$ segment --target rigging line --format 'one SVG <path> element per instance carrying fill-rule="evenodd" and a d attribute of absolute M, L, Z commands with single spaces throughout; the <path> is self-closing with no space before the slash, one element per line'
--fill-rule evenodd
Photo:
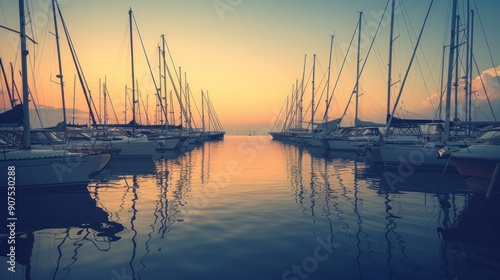
<path fill-rule="evenodd" d="M 195 106 L 197 106 L 192 93 L 190 89 L 189 83 L 186 83 L 186 93 L 188 100 L 187 106 L 189 119 L 190 125 L 193 125 L 196 130 L 197 128 L 195 121 L 194 123 L 193 121 L 191 107 L 191 97 L 193 97 L 193 101 L 195 104 Z"/>
<path fill-rule="evenodd" d="M 128 36 L 129 27 L 128 26 L 128 18 L 123 32 L 122 37 L 120 48 L 118 52 L 118 58 L 115 63 L 114 72 L 111 78 L 111 83 L 113 84 L 116 80 L 118 69 L 120 69 L 121 70 L 123 68 L 118 67 L 119 63 L 120 65 L 122 60 L 121 58 L 125 55 L 123 55 L 126 43 Z"/>
<path fill-rule="evenodd" d="M 208 113 L 211 117 L 210 116 L 210 121 L 212 124 L 214 130 L 212 131 L 221 130 L 222 130 L 222 126 L 221 125 L 214 109 L 212 105 L 211 106 L 211 101 L 209 97 L 207 100 L 208 109 Z"/>
<path fill-rule="evenodd" d="M 408 34 L 410 35 L 410 27 L 412 32 L 413 30 L 413 35 L 416 35 L 415 30 L 413 26 L 411 21 L 409 20 L 409 16 L 408 12 L 404 6 L 404 4 L 400 3 L 403 8 L 403 12 L 405 16 L 403 17 L 404 25 Z M 417 66 L 418 68 L 423 81 L 424 86 L 426 90 L 427 95 L 430 101 L 431 101 L 429 88 L 426 81 L 427 80 L 424 76 L 422 68 L 419 57 L 416 58 Z M 423 50 L 419 48 L 419 51 L 422 55 L 425 63 L 430 73 L 430 69 L 429 65 L 428 60 L 427 60 Z M 434 78 L 434 74 L 429 77 L 432 79 L 433 83 L 437 90 L 436 80 L 435 82 Z M 432 102 L 430 102 L 433 111 L 436 112 L 436 108 Z M 414 44 L 411 36 L 409 36 L 409 37 L 412 47 L 414 47 Z M 408 17 L 408 23 L 406 19 L 406 18 Z"/>
<path fill-rule="evenodd" d="M 17 85 L 14 80 L 14 73 L 15 73 L 13 64 L 11 63 L 10 62 L 11 74 L 12 82 L 12 86 L 13 96 L 15 92 L 16 93 L 17 93 L 18 100 L 21 105 L 23 101 L 23 100 L 20 95 L 19 91 L 17 87 Z"/>
<path fill-rule="evenodd" d="M 50 17 L 49 13 L 45 13 L 45 18 L 42 19 L 44 24 L 42 32 L 42 34 L 46 34 L 42 37 L 44 37 L 44 41 L 42 45 L 45 46 L 45 42 L 49 32 L 48 33 L 50 22 Z M 35 34 L 35 30 L 33 27 L 33 22 L 31 18 L 31 12 L 28 3 L 26 3 L 26 7 L 28 11 L 27 17 L 28 15 L 29 21 L 25 24 L 27 25 L 29 24 L 32 36 L 35 38 L 37 37 L 37 34 Z M 41 50 L 35 49 L 33 51 L 33 56 L 36 61 L 38 59 L 39 53 L 43 53 L 44 48 L 43 46 Z M 31 2 L 31 5 L 33 5 L 33 2 Z M 37 72 L 39 72 L 39 69 L 37 69 Z M 31 8 L 33 10 L 34 10 L 32 6 Z"/>
<path fill-rule="evenodd" d="M 130 109 L 132 106 L 132 102 L 130 96 L 130 94 L 127 94 L 129 89 L 127 86 L 125 91 L 126 103 L 127 101 Z"/>
<path fill-rule="evenodd" d="M 297 107 L 292 107 L 294 103 L 294 95 L 295 97 L 294 91 L 294 87 L 292 84 L 292 87 L 290 95 L 286 97 L 285 101 L 286 105 L 286 112 L 282 130 L 284 131 L 286 129 L 290 128 L 294 122 L 297 114 Z M 290 98 L 290 104 L 289 102 L 288 104 L 289 100 Z"/>
<path fill-rule="evenodd" d="M 38 37 L 37 36 L 37 34 L 35 34 L 35 29 L 33 27 L 33 21 L 31 15 L 31 10 L 34 10 L 33 3 L 33 1 L 31 1 L 31 7 L 30 9 L 30 5 L 27 4 L 26 7 L 27 11 L 27 15 L 29 19 L 30 20 L 26 23 L 30 25 L 31 32 L 34 38 Z M 49 13 L 47 11 L 46 15 L 48 19 L 49 17 Z M 45 21 L 47 24 L 48 26 L 48 22 L 47 20 Z"/>
<path fill-rule="evenodd" d="M 382 71 L 383 70 L 381 66 L 380 61 L 383 61 L 382 56 L 380 52 L 376 42 L 375 41 L 374 45 L 377 61 L 378 62 L 377 64 L 380 71 L 379 73 L 381 74 L 383 80 L 385 78 L 383 74 L 381 73 L 386 72 L 388 70 Z M 371 32 L 371 31 L 369 27 L 371 26 L 367 25 L 367 28 L 363 28 L 367 33 L 368 34 L 370 39 L 374 40 L 374 36 Z M 368 21 L 364 14 L 363 13 L 364 22 L 367 23 Z M 382 17 L 381 20 L 383 19 Z"/>
<path fill-rule="evenodd" d="M 224 130 L 224 129 L 221 123 L 217 113 L 215 110 L 215 109 L 210 99 L 209 103 L 210 101 L 210 105 L 214 114 L 215 114 L 216 120 L 218 124 L 219 129 L 222 131 Z"/>
<path fill-rule="evenodd" d="M 19 34 L 19 31 L 12 29 L 2 25 L 0 25 L 0 28 L 5 29 L 9 31 L 13 32 L 17 34 Z M 32 42 L 32 43 L 37 44 L 37 42 L 33 39 L 26 35 L 26 38 Z"/>
<path fill-rule="evenodd" d="M 114 105 L 113 105 L 111 97 L 107 88 L 107 84 L 105 87 L 105 88 L 107 95 L 108 98 L 112 108 L 115 118 L 117 125 L 119 122 L 115 109 Z"/>
<path fill-rule="evenodd" d="M 31 100 L 41 126 L 43 128 L 44 125 L 43 124 L 41 115 L 38 109 L 37 103 L 38 104 L 40 104 L 38 96 L 38 94 L 33 94 L 29 86 L 28 87 L 28 92 L 31 97 Z M 35 90 L 36 90 L 37 86 L 36 82 L 35 75 L 34 71 L 30 71 L 31 76 L 32 74 L 32 79 Z M 31 58 L 32 57 L 28 57 L 32 66 L 32 68 L 34 63 Z M 20 72 L 20 76 L 22 76 L 24 74 Z"/>
<path fill-rule="evenodd" d="M 402 4 L 404 13 L 408 19 L 409 24 L 414 35 L 416 36 L 415 28 L 414 28 L 412 23 L 410 20 L 408 12 L 403 3 Z M 420 49 L 419 52 L 421 53 L 424 60 L 426 66 L 429 71 L 433 68 L 429 66 L 429 63 L 426 55 L 423 49 Z M 431 78 L 435 88 L 438 90 L 438 87 L 433 75 L 431 75 L 430 78 Z M 407 29 L 408 34 L 410 33 L 407 25 L 406 20 L 404 20 L 406 29 Z M 419 68 L 421 68 L 418 56 L 417 58 L 417 62 L 419 66 Z M 409 37 L 411 41 L 413 47 L 413 42 L 411 38 L 412 37 Z M 438 58 L 437 60 L 436 58 L 435 63 L 439 62 Z M 404 17 L 403 17 L 404 19 L 406 18 Z"/>
<path fill-rule="evenodd" d="M 292 126 L 294 123 L 297 126 L 301 127 L 301 124 L 302 116 L 299 116 L 302 109 L 302 104 L 303 92 L 300 92 L 301 93 L 301 97 L 299 98 L 299 90 L 302 91 L 299 88 L 298 84 L 298 80 L 296 80 L 296 84 L 292 84 L 291 92 L 289 96 L 286 97 L 291 99 L 290 102 L 290 108 L 287 107 L 288 112 L 286 114 L 287 121 L 288 123 L 288 127 Z M 289 122 L 288 120 L 289 117 Z"/>
<path fill-rule="evenodd" d="M 222 129 L 222 127 L 217 116 L 215 111 L 211 103 L 211 100 L 208 96 L 207 101 L 208 109 L 208 113 L 211 117 L 210 120 L 212 124 L 214 129 Z"/>
<path fill-rule="evenodd" d="M 375 110 L 383 116 L 384 110 L 381 106 L 377 106 L 380 104 L 377 104 L 372 98 L 371 99 L 369 94 L 367 94 L 365 99 L 371 106 L 369 107 Z M 372 120 L 376 120 L 370 112 L 370 117 L 367 119 Z"/>
<path fill-rule="evenodd" d="M 303 120 L 303 116 L 306 116 L 308 114 L 309 110 L 311 107 L 311 103 L 309 103 L 309 104 L 306 109 L 306 110 L 302 112 L 302 116 L 301 116 Z M 307 79 L 304 83 L 305 85 L 309 84 L 309 81 L 312 76 L 312 70 L 311 70 L 309 75 Z M 304 89 L 304 91 L 305 93 L 307 89 L 307 85 Z M 308 129 L 309 125 L 305 128 Z"/>
<path fill-rule="evenodd" d="M 351 47 L 356 34 L 357 26 L 356 26 L 352 36 L 346 53 L 344 56 L 344 58 L 338 73 L 336 81 L 332 90 L 332 92 L 328 101 L 327 106 L 328 108 L 331 104 L 331 102 L 334 97 L 336 97 L 334 94 L 336 90 L 339 80 L 340 82 L 340 77 L 343 71 L 344 66 L 348 56 L 349 51 Z M 340 107 L 337 101 L 336 106 L 337 104 L 337 108 L 340 112 Z M 343 54 L 342 51 L 343 50 L 340 50 L 341 54 Z M 334 49 L 337 50 L 337 48 Z"/>
<path fill-rule="evenodd" d="M 315 108 L 315 112 L 320 108 L 318 107 L 324 103 L 321 101 L 326 90 L 326 82 L 324 86 L 323 85 L 323 90 L 322 90 L 320 95 L 318 99 L 320 101 L 316 104 Z M 326 71 L 323 76 L 318 85 L 318 89 L 323 83 L 323 82 L 327 76 L 328 73 Z"/>
<path fill-rule="evenodd" d="M 217 128 L 220 130 L 218 131 L 223 131 L 224 129 L 218 117 L 217 113 L 213 107 L 213 105 L 211 105 L 212 111 L 214 112 L 210 112 L 215 115 L 215 119 L 217 126 Z"/>
<path fill-rule="evenodd" d="M 5 23 L 7 23 L 7 20 L 5 14 L 3 6 L 2 8 L 2 4 L 0 1 L 0 10 L 3 17 Z"/>
<path fill-rule="evenodd" d="M 223 130 L 223 127 L 221 123 L 220 122 L 219 118 L 210 98 L 208 100 L 208 105 L 210 106 L 211 110 L 208 110 L 214 115 L 215 119 L 215 120 L 219 129 L 222 130 Z"/>
<path fill-rule="evenodd" d="M 305 111 L 304 110 L 304 103 L 303 105 L 304 97 L 305 93 L 307 92 L 309 88 L 307 86 L 312 76 L 312 68 L 306 81 L 302 80 L 300 85 L 302 86 L 301 90 L 300 95 L 301 93 L 300 101 L 300 105 L 302 112 L 302 116 L 300 116 L 302 120 L 304 120 L 304 116 L 306 116 L 309 111 L 310 106 L 311 108 L 311 104 L 310 102 Z M 296 111 L 300 108 L 296 108 L 296 110 L 292 113 L 295 115 L 299 114 L 300 113 Z"/>
<path fill-rule="evenodd" d="M 489 55 L 493 68 L 494 69 L 496 78 L 499 85 L 500 87 L 500 78 L 497 72 L 497 68 L 495 63 L 494 62 L 489 44 L 489 42 L 486 36 L 485 30 L 482 21 L 481 17 L 479 13 L 479 9 L 478 8 L 475 0 L 474 0 L 474 4 L 476 9 L 476 13 L 479 20 L 479 21 L 485 41 L 488 51 Z"/>
<path fill-rule="evenodd" d="M 406 72 L 401 84 L 400 90 L 396 99 L 395 102 L 391 115 L 387 123 L 385 130 L 385 136 L 387 136 L 389 132 L 389 128 L 393 118 L 394 114 L 395 111 L 399 102 L 405 83 L 415 55 L 421 38 L 429 15 L 433 4 L 434 0 L 431 0 L 430 4 L 428 9 L 419 35 L 417 40 L 416 45 L 412 54 L 409 65 Z"/>
<path fill-rule="evenodd" d="M 412 111 L 410 111 L 404 108 L 399 108 L 400 112 L 405 113 L 408 118 L 411 118 L 411 116 L 415 116 L 422 119 L 426 118 L 425 116 L 418 114 Z M 402 105 L 404 105 L 404 102 L 402 102 Z"/>
<path fill-rule="evenodd" d="M 487 90 L 485 85 L 481 74 L 477 75 L 479 76 L 483 89 L 484 92 L 487 99 L 488 104 L 491 112 L 495 122 L 496 120 L 497 122 L 495 114 L 490 101 Z M 474 55 L 472 53 L 472 58 L 476 67 L 477 72 L 480 73 L 480 71 L 476 60 Z"/>
<path fill-rule="evenodd" d="M 417 66 L 418 68 L 423 81 L 423 84 L 427 94 L 427 96 L 429 99 L 429 101 L 432 101 L 429 88 L 425 78 L 424 75 L 419 59 L 417 57 L 416 62 L 417 60 Z M 432 102 L 430 102 L 433 112 L 436 112 L 437 110 Z M 432 80 L 434 81 L 432 74 L 431 76 Z"/>
<path fill-rule="evenodd" d="M 447 41 L 449 37 L 451 26 L 452 25 L 448 24 L 451 20 L 452 14 L 452 1 L 449 1 L 449 3 L 447 6 L 446 16 L 445 21 L 447 24 L 445 25 L 445 29 L 443 33 L 442 44 L 443 46 L 447 45 Z"/>
<path fill-rule="evenodd" d="M 463 59 L 458 62 L 457 63 L 457 67 L 459 67 L 465 71 L 466 67 L 464 64 L 464 63 Z M 464 101 L 463 108 L 465 113 L 465 107 L 467 106 L 466 101 L 464 96 L 463 103 Z M 462 43 L 463 44 L 467 44 L 465 34 Z M 459 87 L 459 83 L 460 82 L 456 81 L 456 87 Z M 463 94 L 460 94 L 461 95 L 458 98 L 460 102 L 460 98 L 463 97 Z M 467 79 L 466 76 L 462 76 L 462 79 Z M 464 120 L 467 120 L 465 116 L 463 114 Z M 463 88 L 464 92 L 466 90 L 464 86 Z M 465 56 L 461 56 L 459 57 L 463 57 Z M 467 75 L 467 73 L 464 74 Z M 465 51 L 467 51 L 466 49 Z M 466 63 L 468 63 L 467 61 Z M 460 88 L 462 88 L 461 86 Z M 465 85 L 465 82 L 464 83 Z M 457 109 L 458 111 L 458 108 Z"/>
<path fill-rule="evenodd" d="M 438 102 L 439 102 L 438 106 L 438 110 L 435 110 L 434 112 L 434 116 L 433 118 L 434 120 L 439 119 L 442 117 L 437 115 L 439 115 L 439 110 L 442 105 L 443 100 L 446 96 L 444 94 L 448 88 L 447 85 L 442 85 L 445 87 L 441 89 L 440 94 L 442 94 L 439 99 Z M 458 67 L 458 62 L 454 59 L 452 66 L 452 69 L 455 69 L 455 67 Z M 444 51 L 443 53 L 443 62 L 444 60 Z M 447 47 L 451 47 L 449 46 L 445 46 L 445 48 Z M 443 75 L 443 73 L 441 74 Z M 441 77 L 443 78 L 445 77 Z M 432 106 L 432 103 L 431 104 Z"/>
<path fill-rule="evenodd" d="M 2 94 L 0 94 L 1 95 L 2 95 L 2 103 L 3 101 L 2 111 L 6 111 L 6 105 L 7 103 L 5 99 L 6 98 L 4 93 L 5 92 L 3 87 L 3 83 L 0 82 L 0 91 Z M 10 107 L 13 108 L 14 108 L 14 106 Z M 12 101 L 10 101 L 11 103 L 12 105 Z"/>
<path fill-rule="evenodd" d="M 152 80 L 154 85 L 155 91 L 156 93 L 158 88 L 158 87 L 150 64 L 142 38 L 141 34 L 139 30 L 137 22 L 135 18 L 135 15 L 133 15 L 134 22 L 141 44 L 145 57 Z M 167 115 L 165 107 L 164 108 L 163 103 L 161 98 L 162 97 L 157 94 L 156 95 L 158 99 L 165 117 L 167 117 Z"/>
<path fill-rule="evenodd" d="M 287 96 L 284 103 L 283 107 L 285 107 L 285 112 L 284 110 L 283 115 L 280 120 L 279 126 L 281 127 L 281 131 L 283 132 L 288 128 L 290 127 L 289 121 L 289 117 L 292 111 L 293 111 L 290 106 L 290 109 L 289 106 L 288 101 L 290 96 Z M 292 91 L 291 95 L 293 95 L 293 88 L 292 86 Z"/>
<path fill-rule="evenodd" d="M 38 68 L 37 71 L 31 71 L 30 70 L 29 75 L 31 75 L 31 82 L 36 92 L 38 92 L 37 87 L 37 83 L 38 79 L 35 78 L 35 74 L 40 72 Z M 35 69 L 35 57 L 28 56 L 29 63 L 31 68 L 34 69 Z M 32 99 L 35 105 L 35 102 L 39 104 L 40 104 L 38 94 L 33 95 L 35 96 L 32 95 Z M 42 103 L 46 103 L 45 100 L 45 95 L 42 94 L 42 101 L 45 101 Z M 19 72 L 19 73 L 22 78 L 23 73 Z M 35 99 L 36 97 L 36 101 Z"/>
<path fill-rule="evenodd" d="M 280 119 L 281 115 L 281 114 L 283 110 L 284 105 L 285 107 L 286 101 L 281 107 L 280 111 L 278 113 L 275 121 L 270 131 L 273 132 L 274 132 L 274 129 L 277 124 L 277 123 L 281 118 Z"/>
<path fill-rule="evenodd" d="M 99 116 L 96 112 L 97 112 L 95 104 L 91 95 L 89 87 L 85 77 L 83 74 L 83 70 L 76 54 L 76 49 L 75 49 L 70 36 L 69 31 L 66 24 L 59 6 L 56 1 L 57 8 L 66 37 L 68 44 L 69 49 L 72 56 L 73 60 L 79 79 L 82 89 L 84 93 L 89 111 L 90 116 L 94 125 L 97 124 L 95 116 L 96 116 L 100 125 L 101 121 Z"/>
<path fill-rule="evenodd" d="M 40 123 L 41 127 L 44 128 L 44 127 L 41 116 L 40 112 L 37 105 L 37 102 L 35 102 L 34 97 L 32 93 L 32 92 L 28 86 L 28 90 L 29 94 L 31 97 L 34 108 Z"/>
<path fill-rule="evenodd" d="M 148 111 L 144 102 L 144 100 L 141 92 L 139 88 L 139 85 L 138 88 L 137 92 L 139 96 L 140 100 L 141 98 L 141 103 L 143 108 L 146 119 L 147 126 L 148 125 L 150 125 L 150 123 L 148 115 Z M 136 84 L 138 85 L 137 81 Z"/>
<path fill-rule="evenodd" d="M 182 119 L 183 115 L 185 119 L 188 119 L 187 112 L 186 114 L 186 109 L 182 104 L 182 95 L 183 91 L 181 86 L 178 92 L 177 88 L 176 83 L 175 83 L 169 68 L 167 64 L 166 67 L 167 73 L 173 88 L 179 105 L 180 113 L 179 119 Z M 171 93 L 170 98 L 170 104 L 173 108 L 173 98 Z"/>
<path fill-rule="evenodd" d="M 201 119 L 201 113 L 198 107 L 193 94 L 191 90 L 189 90 L 189 93 L 194 103 L 196 111 L 198 112 L 198 115 Z M 188 86 L 189 88 L 189 83 Z"/>
<path fill-rule="evenodd" d="M 371 42 L 370 46 L 364 59 L 363 64 L 359 71 L 358 75 L 360 78 L 362 74 L 367 61 L 372 49 L 374 42 L 379 30 L 382 23 L 382 20 L 386 12 L 389 4 L 389 1 L 388 1 L 385 8 L 374 35 L 374 39 Z M 359 89 L 358 83 L 357 85 L 356 83 L 351 93 L 345 109 L 342 115 L 341 116 L 341 121 L 346 114 L 350 103 L 355 92 L 355 90 L 358 91 Z"/>
<path fill-rule="evenodd" d="M 170 59 L 171 60 L 175 75 L 176 75 L 177 80 L 179 80 L 179 74 L 177 72 L 177 68 L 175 66 L 174 61 L 172 56 L 167 42 L 165 40 L 165 43 Z"/>

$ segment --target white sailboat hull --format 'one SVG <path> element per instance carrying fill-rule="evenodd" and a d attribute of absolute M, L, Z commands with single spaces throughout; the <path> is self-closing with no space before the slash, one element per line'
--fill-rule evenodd
<path fill-rule="evenodd" d="M 408 146 L 406 145 L 397 145 L 385 144 L 387 145 L 373 146 L 369 146 L 367 150 L 367 159 L 372 162 L 380 164 L 383 163 L 386 168 L 398 168 L 401 166 L 410 166 L 416 169 L 444 169 L 448 161 L 448 159 L 438 158 L 439 147 Z M 452 166 L 451 161 L 448 167 Z"/>
<path fill-rule="evenodd" d="M 456 152 L 453 152 L 451 156 L 451 161 L 455 164 L 456 168 L 465 179 L 472 191 L 485 193 L 487 191 L 491 181 L 492 181 L 494 172 L 497 165 L 500 164 L 500 146 L 496 145 L 474 145 Z M 500 182 L 497 180 L 495 188 L 498 189 Z"/>
<path fill-rule="evenodd" d="M 177 146 L 180 140 L 180 138 L 162 138 L 155 141 L 158 143 L 157 149 L 162 150 L 168 150 L 175 149 Z"/>
<path fill-rule="evenodd" d="M 357 146 L 355 141 L 346 140 L 342 139 L 330 139 L 332 140 L 328 140 L 328 146 L 330 150 L 339 151 L 350 151 L 354 152 L 358 150 L 358 146 Z"/>
<path fill-rule="evenodd" d="M 324 145 L 323 142 L 324 137 L 323 136 L 307 135 L 301 135 L 294 137 L 298 140 L 296 140 L 299 144 L 312 147 L 321 147 Z"/>
<path fill-rule="evenodd" d="M 153 141 L 149 141 L 146 136 L 138 138 L 129 138 L 127 137 L 123 139 L 106 141 L 97 141 L 96 144 L 101 145 L 109 145 L 116 158 L 126 159 L 124 158 L 152 158 L 153 155 L 158 145 L 159 144 Z"/>
<path fill-rule="evenodd" d="M 109 161 L 111 157 L 109 154 L 69 154 L 64 151 L 40 150 L 21 150 L 7 151 L 1 155 L 0 166 L 0 182 L 9 182 L 3 186 L 28 187 L 85 186 L 90 182 L 91 178 L 101 171 Z M 10 173 L 8 171 L 15 171 Z"/>

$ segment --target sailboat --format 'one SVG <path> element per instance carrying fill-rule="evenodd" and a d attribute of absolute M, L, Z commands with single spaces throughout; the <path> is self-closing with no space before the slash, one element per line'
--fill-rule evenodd
<path fill-rule="evenodd" d="M 361 25 L 362 27 L 362 12 L 359 13 L 358 28 L 358 44 L 356 70 L 356 80 L 353 95 L 355 92 L 355 110 L 354 127 L 339 128 L 330 132 L 324 139 L 327 149 L 334 151 L 347 151 L 354 152 L 358 150 L 360 146 L 370 142 L 378 141 L 380 137 L 380 133 L 378 129 L 377 124 L 373 123 L 364 122 L 358 119 L 358 101 L 359 93 L 360 65 Z M 349 101 L 343 115 L 344 116 L 349 105 Z M 338 120 L 337 124 L 340 124 L 341 119 Z"/>
<path fill-rule="evenodd" d="M 465 179 L 471 191 L 483 193 L 490 192 L 492 194 L 497 191 L 500 184 L 500 158 L 500 127 L 496 127 L 488 131 L 480 137 L 478 138 L 477 143 L 468 147 L 455 152 L 452 152 L 450 158 L 458 171 Z"/>
<path fill-rule="evenodd" d="M 450 105 L 452 82 L 452 74 L 454 62 L 454 52 L 457 46 L 456 44 L 457 22 L 457 0 L 453 1 L 449 60 L 447 80 L 446 114 L 443 128 L 440 121 L 426 120 L 401 120 L 394 117 L 394 113 L 397 107 L 399 100 L 422 34 L 423 26 L 411 58 L 397 98 L 391 113 L 389 111 L 390 99 L 388 99 L 388 103 L 387 124 L 383 141 L 374 145 L 370 145 L 365 148 L 367 160 L 376 163 L 383 163 L 386 168 L 400 168 L 417 169 L 442 169 L 447 165 L 453 166 L 453 164 L 444 159 L 438 157 L 438 152 L 446 145 L 457 149 L 462 147 L 466 147 L 467 143 L 462 139 L 453 139 L 450 136 Z M 420 125 L 425 123 L 430 124 L 439 128 L 431 141 L 422 135 L 420 129 Z M 389 70 L 388 93 L 390 98 L 390 87 L 391 83 L 390 70 L 391 63 L 389 63 Z M 395 134 L 395 130 L 406 131 L 406 134 L 401 136 Z M 428 16 L 431 7 L 430 5 L 424 23 L 424 27 Z M 404 126 L 397 126 L 410 122 L 414 123 Z M 391 45 L 392 43 L 392 33 L 391 35 Z M 407 133 L 411 131 L 416 133 Z"/>
<path fill-rule="evenodd" d="M 21 53 L 22 73 L 23 113 L 23 140 L 19 143 L 8 137 L 4 133 L 0 133 L 0 181 L 5 183 L 1 188 L 14 187 L 55 187 L 66 186 L 68 187 L 87 186 L 93 176 L 100 172 L 110 160 L 111 154 L 92 154 L 70 153 L 65 150 L 57 150 L 31 149 L 30 134 L 28 79 L 27 57 L 28 53 L 26 39 L 27 39 L 25 27 L 26 23 L 25 18 L 25 4 L 23 0 L 19 0 Z"/>
<path fill-rule="evenodd" d="M 136 158 L 152 158 L 155 151 L 158 146 L 157 142 L 149 140 L 147 135 L 140 133 L 137 129 L 136 116 L 135 85 L 136 83 L 134 73 L 134 58 L 132 30 L 132 8 L 129 11 L 130 37 L 131 52 L 132 90 L 132 121 L 126 125 L 98 125 L 104 129 L 94 130 L 94 135 L 97 143 L 101 145 L 108 145 L 114 152 L 114 156 L 119 159 Z M 123 127 L 131 128 L 130 134 L 128 130 L 121 129 Z M 173 144 L 174 148 L 178 141 Z M 114 126 L 114 129 L 109 128 Z"/>
<path fill-rule="evenodd" d="M 206 96 L 202 90 L 201 96 L 202 108 L 202 130 L 201 135 L 204 140 L 213 141 L 218 141 L 224 139 L 225 131 L 224 131 L 217 115 L 214 109 L 211 101 L 208 95 L 208 91 Z M 205 105 L 208 112 L 208 130 L 205 124 Z M 255 136 L 255 130 L 254 133 Z M 212 130 L 211 128 L 212 125 Z"/>

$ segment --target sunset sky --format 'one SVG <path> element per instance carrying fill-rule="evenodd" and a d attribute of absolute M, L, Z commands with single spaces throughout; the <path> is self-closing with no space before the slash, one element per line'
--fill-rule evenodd
<path fill-rule="evenodd" d="M 387 4 L 386 0 L 370 1 L 364 0 L 344 1 L 336 0 L 294 1 L 276 0 L 212 0 L 126 1 L 120 0 L 98 1 L 60 0 L 59 4 L 96 105 L 99 108 L 99 78 L 103 84 L 105 79 L 119 122 L 124 122 L 125 87 L 131 88 L 130 44 L 128 12 L 131 7 L 155 77 L 158 83 L 158 46 L 164 33 L 176 67 L 175 71 L 182 67 L 182 78 L 184 83 L 184 72 L 197 105 L 201 112 L 200 91 L 208 92 L 221 122 L 228 134 L 246 134 L 251 130 L 260 133 L 268 132 L 297 79 L 301 81 L 305 54 L 306 58 L 305 78 L 307 85 L 304 102 L 306 108 L 311 101 L 312 59 L 316 53 L 316 104 L 322 104 L 314 120 L 321 120 L 324 110 L 325 97 L 319 98 L 326 84 L 330 43 L 330 36 L 334 35 L 331 70 L 330 91 L 335 83 L 343 59 L 359 18 L 358 11 L 363 11 L 361 54 L 363 64 L 375 30 Z M 440 86 L 441 66 L 443 46 L 449 44 L 451 1 L 435 1 L 422 37 L 421 44 L 405 87 L 398 115 L 405 117 L 432 117 Z M 29 43 L 30 86 L 38 106 L 43 109 L 44 125 L 50 125 L 61 120 L 61 100 L 59 86 L 54 82 L 58 73 L 52 10 L 49 0 L 33 0 L 28 2 L 31 20 L 27 31 L 39 44 Z M 500 2 L 493 0 L 471 0 L 471 8 L 476 9 L 474 50 L 476 61 L 496 113 L 500 116 L 500 88 L 491 59 L 498 66 L 500 59 L 500 39 L 498 35 Z M 362 119 L 380 122 L 385 121 L 389 25 L 389 10 L 387 12 L 360 81 L 360 115 Z M 396 10 L 395 27 L 393 91 L 399 91 L 412 51 L 429 5 L 429 0 L 403 0 Z M 142 98 L 139 102 L 142 123 L 146 122 L 144 108 L 146 104 L 150 122 L 155 120 L 155 91 L 137 30 L 134 30 L 134 51 L 135 75 Z M 356 63 L 356 43 L 352 48 L 336 90 L 334 102 L 330 108 L 329 118 L 339 117 L 354 86 Z M 20 88 L 19 72 L 20 67 L 18 35 L 0 28 L 0 57 L 10 80 L 10 63 L 14 64 L 16 81 Z M 62 54 L 68 121 L 72 119 L 75 68 L 60 24 Z M 17 1 L 0 0 L 0 25 L 19 30 Z M 476 79 L 473 84 L 477 94 L 477 118 L 492 119 L 480 80 Z M 0 113 L 10 108 L 6 94 L 6 87 L 2 77 L 0 84 Z M 76 109 L 87 111 L 81 87 L 76 85 Z M 462 24 L 466 22 L 465 1 L 459 0 L 459 7 Z M 109 123 L 117 122 L 108 102 Z M 197 120 L 199 113 L 192 102 L 191 111 Z M 490 59 L 484 37 L 486 37 L 493 55 Z M 87 122 L 81 113 L 76 121 L 81 124 Z M 176 124 L 179 124 L 179 110 L 175 108 Z M 169 92 L 172 88 L 170 81 L 166 87 Z M 474 65 L 474 78 L 479 75 Z M 462 63 L 460 76 L 464 76 Z M 309 112 L 305 120 L 311 120 Z M 459 53 L 464 55 L 465 46 Z M 350 120 L 354 114 L 349 110 Z"/>

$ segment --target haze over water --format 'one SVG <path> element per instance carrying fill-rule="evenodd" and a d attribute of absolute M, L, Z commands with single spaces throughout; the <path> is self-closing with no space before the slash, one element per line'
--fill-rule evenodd
<path fill-rule="evenodd" d="M 451 228 L 467 222 L 463 214 L 478 214 L 475 202 L 480 198 L 470 195 L 463 180 L 458 174 L 446 173 L 439 187 L 441 201 L 435 193 L 442 174 L 410 172 L 401 183 L 393 184 L 385 179 L 384 171 L 370 166 L 353 155 L 310 150 L 273 141 L 267 136 L 227 136 L 224 141 L 210 142 L 180 154 L 157 155 L 152 161 L 113 161 L 87 189 L 55 194 L 24 194 L 19 197 L 17 261 L 16 274 L 6 271 L 5 242 L 1 242 L 0 279 L 404 279 L 493 279 L 494 273 L 500 270 L 498 249 L 487 243 L 487 230 L 481 229 L 484 219 L 472 230 L 482 234 L 477 238 L 461 235 L 460 242 L 440 239 L 437 228 Z"/>

